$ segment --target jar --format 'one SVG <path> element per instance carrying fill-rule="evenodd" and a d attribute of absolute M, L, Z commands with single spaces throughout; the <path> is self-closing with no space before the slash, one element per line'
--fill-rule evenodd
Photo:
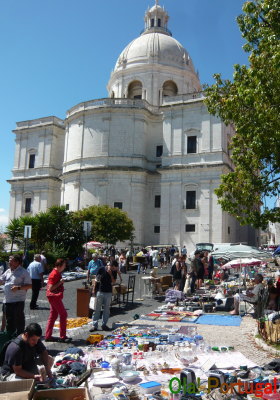
<path fill-rule="evenodd" d="M 148 352 L 149 348 L 149 342 L 145 342 L 143 346 L 143 350 L 144 352 Z"/>

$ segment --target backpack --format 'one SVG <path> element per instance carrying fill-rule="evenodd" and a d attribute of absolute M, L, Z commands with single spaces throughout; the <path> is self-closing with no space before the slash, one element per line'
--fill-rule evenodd
<path fill-rule="evenodd" d="M 6 351 L 10 343 L 14 342 L 15 343 L 20 347 L 22 347 L 23 340 L 21 338 L 17 337 L 17 338 L 9 340 L 5 343 L 0 353 L 0 366 L 1 368 L 4 364 Z"/>

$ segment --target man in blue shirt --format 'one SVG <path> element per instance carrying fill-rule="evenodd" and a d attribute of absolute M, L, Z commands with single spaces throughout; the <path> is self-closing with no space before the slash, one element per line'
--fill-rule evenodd
<path fill-rule="evenodd" d="M 98 257 L 98 255 L 97 253 L 93 253 L 92 256 L 92 260 L 89 262 L 88 267 L 88 272 L 87 277 L 89 282 L 93 277 L 93 276 L 97 275 L 101 267 L 103 267 L 103 265 L 101 261 Z"/>
<path fill-rule="evenodd" d="M 31 278 L 32 282 L 32 296 L 30 304 L 30 309 L 34 310 L 38 308 L 37 304 L 37 300 L 39 295 L 40 290 L 44 283 L 43 278 L 44 268 L 42 264 L 41 263 L 41 258 L 40 254 L 35 254 L 34 257 L 34 261 L 30 263 L 27 269 Z"/>

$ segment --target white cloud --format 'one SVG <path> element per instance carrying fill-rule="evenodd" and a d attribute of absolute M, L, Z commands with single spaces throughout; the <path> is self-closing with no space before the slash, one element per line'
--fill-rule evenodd
<path fill-rule="evenodd" d="M 4 226 L 8 225 L 9 219 L 8 215 L 0 215 L 0 226 Z"/>
<path fill-rule="evenodd" d="M 6 211 L 4 208 L 0 208 L 0 213 L 2 213 Z"/>

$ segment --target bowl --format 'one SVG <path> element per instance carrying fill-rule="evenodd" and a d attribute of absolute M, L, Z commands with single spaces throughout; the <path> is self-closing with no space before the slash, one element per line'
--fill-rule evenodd
<path fill-rule="evenodd" d="M 140 372 L 132 370 L 127 370 L 129 371 L 123 371 L 120 376 L 121 376 L 122 379 L 127 382 L 131 382 L 135 380 L 138 376 L 139 377 Z"/>

